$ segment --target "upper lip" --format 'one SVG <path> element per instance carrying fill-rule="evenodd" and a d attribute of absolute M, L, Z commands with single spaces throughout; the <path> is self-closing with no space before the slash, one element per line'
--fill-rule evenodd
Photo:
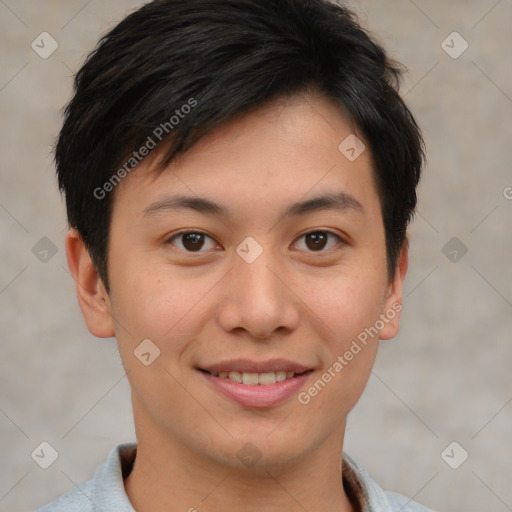
<path fill-rule="evenodd" d="M 237 371 L 243 373 L 260 373 L 282 371 L 300 373 L 313 369 L 311 367 L 305 366 L 299 363 L 283 359 L 273 359 L 259 362 L 245 359 L 232 359 L 202 366 L 198 368 L 215 373 Z"/>

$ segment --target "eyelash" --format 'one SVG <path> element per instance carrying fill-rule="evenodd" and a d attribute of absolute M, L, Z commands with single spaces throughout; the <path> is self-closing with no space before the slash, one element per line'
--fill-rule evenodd
<path fill-rule="evenodd" d="M 299 240 L 311 234 L 316 233 L 320 233 L 329 235 L 337 239 L 338 243 L 330 249 L 317 251 L 306 251 L 314 254 L 320 254 L 328 252 L 334 249 L 340 245 L 346 245 L 346 243 L 340 236 L 333 232 L 329 230 L 322 230 L 316 229 L 302 234 L 297 240 Z M 199 234 L 211 239 L 211 240 L 215 240 L 204 232 L 196 230 L 188 230 L 184 231 L 181 231 L 171 236 L 165 243 L 170 245 L 176 239 L 184 235 L 191 234 Z M 206 251 L 191 251 L 180 249 L 177 250 L 190 254 L 200 254 Z"/>

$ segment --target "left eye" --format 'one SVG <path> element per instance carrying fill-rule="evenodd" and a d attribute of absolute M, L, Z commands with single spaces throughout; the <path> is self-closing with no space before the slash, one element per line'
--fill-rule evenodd
<path fill-rule="evenodd" d="M 210 249 L 216 247 L 216 242 L 209 236 L 202 232 L 194 231 L 185 231 L 177 234 L 170 238 L 167 243 L 174 243 L 175 239 L 179 241 L 178 248 L 186 252 L 201 252 L 202 248 Z M 306 248 L 310 251 L 315 252 L 320 252 L 326 249 L 331 249 L 344 242 L 341 238 L 333 232 L 327 231 L 312 231 L 302 235 L 298 240 L 304 239 Z M 331 247 L 327 247 L 329 238 L 336 240 L 333 245 L 331 242 Z M 210 247 L 207 247 L 206 239 L 210 241 Z"/>
<path fill-rule="evenodd" d="M 331 249 L 344 242 L 339 236 L 332 232 L 328 231 L 312 231 L 302 235 L 298 240 L 305 239 L 305 243 L 306 247 L 314 252 L 320 252 L 325 249 L 328 244 L 328 238 L 331 237 L 337 241 L 330 247 L 327 249 Z"/>

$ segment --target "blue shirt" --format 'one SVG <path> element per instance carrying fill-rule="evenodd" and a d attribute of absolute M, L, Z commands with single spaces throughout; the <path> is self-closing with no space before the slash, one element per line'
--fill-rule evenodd
<path fill-rule="evenodd" d="M 97 470 L 93 478 L 82 485 L 64 494 L 57 499 L 37 510 L 36 512 L 135 512 L 124 489 L 124 479 L 131 471 L 136 453 L 136 443 L 119 444 L 111 450 L 106 460 Z M 342 471 L 347 487 L 358 500 L 362 512 L 434 512 L 429 509 L 400 494 L 382 490 L 378 485 L 362 467 L 344 452 Z"/>

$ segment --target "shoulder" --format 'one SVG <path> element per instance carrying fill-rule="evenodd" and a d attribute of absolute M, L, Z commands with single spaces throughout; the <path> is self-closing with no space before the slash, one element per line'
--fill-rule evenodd
<path fill-rule="evenodd" d="M 95 508 L 93 501 L 93 480 L 90 480 L 79 487 L 75 488 L 64 494 L 55 500 L 40 508 L 35 512 L 96 512 L 97 508 Z"/>
<path fill-rule="evenodd" d="M 421 504 L 414 501 L 408 497 L 395 492 L 389 491 L 384 491 L 384 494 L 386 497 L 390 506 L 390 510 L 394 512 L 396 511 L 407 512 L 436 512 L 431 509 Z"/>
<path fill-rule="evenodd" d="M 53 501 L 36 510 L 36 512 L 96 512 L 100 511 L 121 512 L 135 512 L 124 490 L 123 474 L 130 470 L 136 451 L 136 443 L 127 443 L 115 446 L 110 452 L 105 462 L 99 466 L 93 478 L 69 491 Z"/>

